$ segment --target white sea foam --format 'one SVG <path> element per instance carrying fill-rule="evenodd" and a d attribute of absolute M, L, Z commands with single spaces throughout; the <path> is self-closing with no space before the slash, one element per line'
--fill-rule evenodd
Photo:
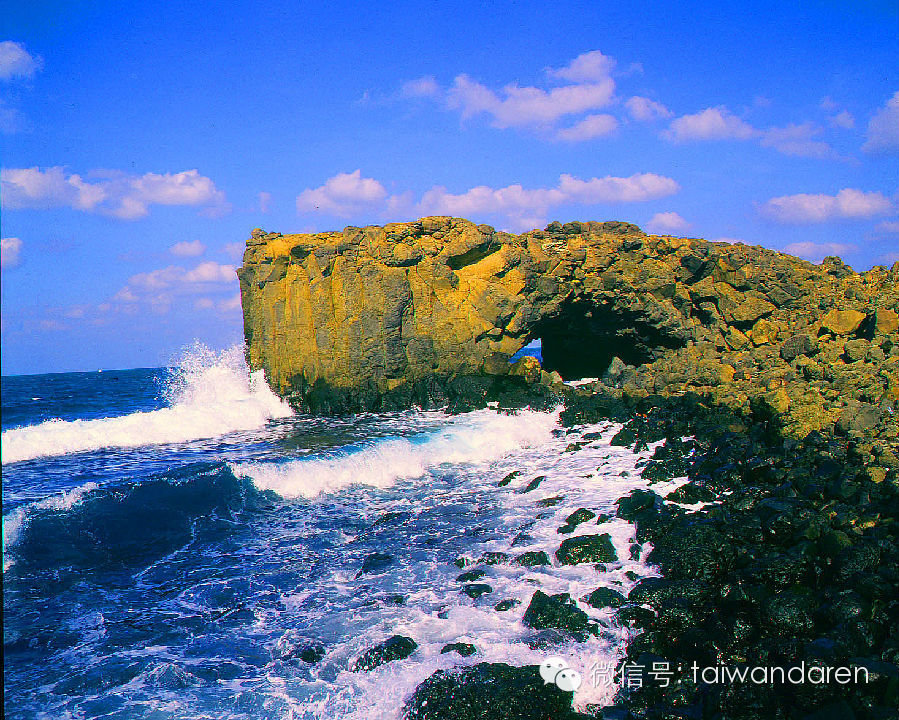
<path fill-rule="evenodd" d="M 403 707 L 419 683 L 438 670 L 449 670 L 484 662 L 507 663 L 516 666 L 539 664 L 551 654 L 565 658 L 583 676 L 583 684 L 573 698 L 576 710 L 611 704 L 620 686 L 614 681 L 614 671 L 636 631 L 619 621 L 614 610 L 592 608 L 582 599 L 598 587 L 608 587 L 627 595 L 640 578 L 657 575 L 657 569 L 646 563 L 651 547 L 647 542 L 634 555 L 635 526 L 614 516 L 616 499 L 636 488 L 646 488 L 650 484 L 640 476 L 640 463 L 652 455 L 654 445 L 638 453 L 610 444 L 620 425 L 604 423 L 586 426 L 509 451 L 492 461 L 457 468 L 459 492 L 479 486 L 496 502 L 505 532 L 467 550 L 475 561 L 482 552 L 502 552 L 511 557 L 527 551 L 547 551 L 551 565 L 521 567 L 509 561 L 482 567 L 488 575 L 476 581 L 488 583 L 493 591 L 484 598 L 472 600 L 460 592 L 461 583 L 454 579 L 459 570 L 428 567 L 427 560 L 408 569 L 428 578 L 408 595 L 405 605 L 381 608 L 376 624 L 350 617 L 344 620 L 355 627 L 351 637 L 329 651 L 313 673 L 328 682 L 328 693 L 309 699 L 285 698 L 298 717 L 326 715 L 344 720 L 392 720 L 404 716 Z M 527 643 L 536 633 L 521 621 L 536 589 L 548 594 L 567 593 L 602 629 L 584 643 L 571 641 L 541 649 Z M 602 571 L 589 565 L 566 566 L 555 560 L 554 551 L 566 537 L 608 533 L 619 558 Z M 363 674 L 347 671 L 356 656 L 393 634 L 412 637 L 419 645 L 410 657 L 391 662 Z M 557 532 L 567 516 L 582 506 L 613 517 L 599 524 L 593 519 L 578 526 L 571 535 Z M 441 651 L 446 643 L 467 642 L 476 646 L 477 653 L 467 658 Z M 356 587 L 352 576 L 331 576 L 335 595 L 351 595 Z M 309 591 L 306 587 L 297 596 L 281 598 L 287 608 L 307 603 Z M 503 613 L 494 609 L 497 600 L 514 599 L 520 603 Z M 503 488 L 497 482 L 514 469 L 522 472 Z M 532 479 L 546 475 L 536 490 L 525 492 Z M 453 503 L 453 491 L 434 500 Z M 557 504 L 542 508 L 536 501 L 554 499 Z M 577 452 L 565 452 L 573 441 L 582 446 Z"/>
<path fill-rule="evenodd" d="M 99 419 L 66 421 L 55 419 L 38 424 L 4 431 L 2 435 L 2 464 L 6 464 L 40 457 L 117 447 L 128 447 L 183 442 L 222 435 L 230 432 L 260 428 L 271 418 L 285 417 L 291 414 L 291 409 L 270 390 L 261 371 L 250 373 L 244 359 L 242 346 L 236 346 L 219 353 L 198 344 L 187 352 L 175 372 L 166 393 L 169 406 L 158 410 Z"/>
<path fill-rule="evenodd" d="M 285 498 L 312 497 L 324 492 L 333 492 L 354 484 L 367 485 L 381 488 L 390 486 L 397 480 L 422 476 L 432 468 L 445 464 L 480 463 L 493 461 L 512 451 L 546 442 L 557 425 L 559 412 L 522 411 L 514 415 L 483 410 L 447 418 L 447 425 L 439 430 L 410 437 L 382 439 L 347 452 L 324 457 L 320 456 L 283 463 L 249 463 L 232 465 L 232 471 L 239 476 L 248 476 L 260 490 L 273 490 Z"/>

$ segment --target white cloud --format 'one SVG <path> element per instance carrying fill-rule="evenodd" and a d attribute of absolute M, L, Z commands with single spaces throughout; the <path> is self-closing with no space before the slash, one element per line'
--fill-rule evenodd
<path fill-rule="evenodd" d="M 656 199 L 674 194 L 681 188 L 673 179 L 652 173 L 638 173 L 625 178 L 610 176 L 583 181 L 566 174 L 560 177 L 559 187 L 569 202 L 578 202 L 584 204 L 638 202 Z"/>
<path fill-rule="evenodd" d="M 698 113 L 679 117 L 672 121 L 668 130 L 662 135 L 675 142 L 702 140 L 737 139 L 742 140 L 750 139 L 758 135 L 758 131 L 747 123 L 731 113 L 723 106 L 708 108 Z"/>
<path fill-rule="evenodd" d="M 690 227 L 690 223 L 676 212 L 665 212 L 661 213 L 656 213 L 647 224 L 647 229 L 656 234 L 669 233 L 686 230 Z"/>
<path fill-rule="evenodd" d="M 170 266 L 151 271 L 136 274 L 129 278 L 128 283 L 117 292 L 112 300 L 120 306 L 145 306 L 158 313 L 167 312 L 176 298 L 184 296 L 218 294 L 226 292 L 233 293 L 237 283 L 236 270 L 234 266 L 221 264 L 211 261 L 205 261 L 190 269 L 180 266 Z M 202 299 L 194 302 L 194 307 L 201 307 Z"/>
<path fill-rule="evenodd" d="M 615 83 L 611 76 L 616 61 L 596 50 L 581 54 L 564 67 L 546 69 L 546 75 L 550 82 L 564 82 L 560 86 L 547 88 L 509 83 L 499 89 L 493 89 L 465 74 L 458 74 L 449 88 L 442 87 L 433 76 L 428 75 L 406 82 L 400 89 L 399 96 L 405 98 L 429 98 L 451 110 L 457 110 L 463 119 L 487 115 L 495 128 L 527 128 L 546 131 L 546 136 L 569 141 L 580 141 L 608 134 L 614 129 L 610 115 L 598 115 L 594 112 L 609 105 L 614 101 Z M 555 127 L 562 118 L 574 116 L 573 125 L 563 130 Z"/>
<path fill-rule="evenodd" d="M 324 212 L 339 216 L 348 216 L 361 211 L 382 205 L 387 196 L 387 191 L 381 183 L 371 178 L 363 178 L 359 169 L 351 173 L 341 173 L 327 180 L 324 185 L 317 188 L 304 190 L 296 199 L 297 213 L 314 212 Z"/>
<path fill-rule="evenodd" d="M 87 181 L 78 174 L 69 174 L 61 167 L 51 167 L 44 170 L 33 167 L 0 170 L 0 182 L 4 207 L 10 210 L 67 207 L 82 211 L 99 213 L 123 219 L 133 220 L 146 216 L 151 205 L 169 205 L 194 206 L 222 210 L 227 206 L 224 193 L 216 188 L 213 181 L 194 170 L 165 174 L 147 173 L 140 176 L 130 175 L 117 171 L 92 171 Z"/>
<path fill-rule="evenodd" d="M 169 252 L 174 255 L 180 257 L 197 257 L 201 255 L 205 252 L 206 248 L 198 239 L 193 241 L 184 241 L 177 243 L 169 248 Z"/>
<path fill-rule="evenodd" d="M 610 76 L 617 63 L 614 59 L 598 51 L 589 51 L 578 56 L 565 67 L 557 69 L 548 68 L 546 72 L 549 76 L 563 79 L 576 83 L 589 83 L 604 80 Z"/>
<path fill-rule="evenodd" d="M 405 83 L 401 89 L 401 95 L 408 98 L 425 97 L 435 97 L 441 94 L 442 90 L 436 80 L 433 76 L 425 76 Z"/>
<path fill-rule="evenodd" d="M 14 134 L 28 126 L 27 121 L 24 116 L 18 109 L 7 104 L 3 98 L 0 98 L 0 132 L 7 134 Z"/>
<path fill-rule="evenodd" d="M 435 186 L 424 193 L 418 203 L 410 191 L 388 196 L 384 186 L 376 180 L 362 177 L 360 170 L 353 173 L 336 175 L 319 188 L 304 190 L 297 199 L 298 210 L 307 212 L 309 208 L 334 214 L 351 215 L 356 212 L 375 212 L 392 217 L 414 214 L 470 217 L 491 214 L 505 215 L 518 228 L 530 229 L 541 224 L 550 208 L 566 204 L 630 203 L 656 199 L 677 193 L 680 188 L 673 179 L 652 173 L 638 173 L 628 177 L 609 176 L 582 180 L 566 174 L 561 175 L 557 186 L 528 189 L 519 184 L 498 188 L 480 185 L 459 194 L 450 193 L 445 187 Z"/>
<path fill-rule="evenodd" d="M 485 86 L 465 75 L 457 76 L 448 95 L 449 107 L 460 110 L 463 119 L 485 113 L 493 117 L 493 126 L 500 128 L 549 126 L 563 116 L 582 113 L 607 106 L 611 101 L 615 89 L 614 81 L 607 77 L 592 83 L 569 85 L 545 90 L 531 86 L 522 87 L 516 84 L 510 84 L 501 89 L 502 97 Z"/>
<path fill-rule="evenodd" d="M 496 189 L 485 186 L 475 187 L 462 194 L 452 194 L 442 187 L 435 187 L 425 193 L 419 206 L 420 212 L 468 217 L 484 214 L 501 214 L 509 218 L 517 229 L 528 229 L 545 224 L 545 217 L 550 208 L 566 204 L 580 204 L 587 205 L 637 202 L 655 199 L 676 193 L 680 188 L 673 179 L 651 173 L 639 173 L 626 178 L 609 176 L 584 181 L 563 173 L 556 187 L 527 189 L 518 184 Z"/>
<path fill-rule="evenodd" d="M 618 122 L 614 116 L 607 114 L 596 114 L 588 116 L 571 127 L 557 131 L 556 136 L 560 141 L 577 142 L 598 137 L 604 137 L 612 134 L 618 128 Z"/>
<path fill-rule="evenodd" d="M 625 106 L 633 119 L 641 122 L 647 122 L 662 118 L 670 117 L 672 113 L 667 107 L 660 103 L 645 97 L 638 96 L 634 96 L 625 101 Z"/>
<path fill-rule="evenodd" d="M 888 213 L 893 209 L 890 200 L 878 192 L 865 192 L 850 188 L 844 188 L 835 195 L 815 194 L 799 194 L 772 198 L 760 207 L 760 212 L 779 223 L 792 224 L 813 224 L 839 219 L 864 219 Z"/>
<path fill-rule="evenodd" d="M 803 258 L 815 263 L 820 263 L 826 256 L 844 256 L 856 249 L 855 245 L 829 242 L 819 243 L 807 241 L 789 244 L 783 250 L 783 252 Z"/>
<path fill-rule="evenodd" d="M 221 312 L 231 312 L 242 308 L 240 291 L 233 295 L 218 302 L 216 307 Z"/>
<path fill-rule="evenodd" d="M 867 130 L 867 139 L 861 149 L 867 152 L 876 153 L 899 152 L 899 91 L 897 91 L 875 115 L 870 119 Z"/>
<path fill-rule="evenodd" d="M 0 267 L 5 268 L 15 267 L 19 264 L 22 245 L 21 239 L 17 237 L 0 238 Z"/>
<path fill-rule="evenodd" d="M 258 193 L 258 201 L 259 211 L 264 214 L 266 214 L 271 211 L 273 197 L 271 193 L 263 191 Z"/>
<path fill-rule="evenodd" d="M 8 81 L 14 78 L 31 78 L 43 66 L 43 60 L 38 56 L 29 53 L 22 44 L 12 41 L 2 41 L 0 45 L 0 80 Z"/>
<path fill-rule="evenodd" d="M 892 221 L 884 221 L 880 223 L 876 226 L 876 230 L 882 232 L 899 233 L 899 221 L 896 220 Z"/>
<path fill-rule="evenodd" d="M 240 310 L 242 308 L 240 291 L 230 296 L 217 300 L 207 297 L 198 298 L 193 305 L 195 309 L 202 310 L 210 310 L 214 309 L 219 312 L 225 314 Z"/>
<path fill-rule="evenodd" d="M 791 124 L 781 128 L 771 127 L 762 134 L 760 144 L 765 147 L 770 147 L 785 155 L 815 158 L 836 157 L 833 149 L 828 143 L 814 139 L 822 133 L 822 129 L 816 125 L 807 122 L 802 124 Z"/>
<path fill-rule="evenodd" d="M 852 114 L 845 110 L 828 119 L 830 123 L 833 127 L 845 129 L 851 129 L 855 127 L 855 120 Z"/>

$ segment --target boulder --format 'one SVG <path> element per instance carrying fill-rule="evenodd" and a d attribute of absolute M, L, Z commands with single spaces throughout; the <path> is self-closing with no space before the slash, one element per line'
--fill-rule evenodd
<path fill-rule="evenodd" d="M 867 317 L 865 313 L 850 309 L 848 310 L 832 310 L 825 315 L 821 320 L 821 328 L 825 331 L 837 336 L 843 336 L 855 333 Z"/>
<path fill-rule="evenodd" d="M 534 593 L 522 619 L 523 623 L 529 627 L 539 630 L 552 628 L 571 632 L 579 636 L 583 636 L 594 630 L 587 615 L 565 596 L 564 598 L 547 595 L 539 590 Z"/>
<path fill-rule="evenodd" d="M 399 659 L 405 658 L 412 654 L 418 647 L 416 642 L 409 637 L 394 635 L 383 642 L 369 649 L 358 658 L 353 668 L 353 672 L 368 671 L 386 663 Z"/>
<path fill-rule="evenodd" d="M 561 564 L 570 565 L 585 563 L 598 563 L 613 562 L 617 560 L 617 555 L 608 532 L 597 535 L 584 535 L 564 540 L 556 552 L 556 557 Z"/>
<path fill-rule="evenodd" d="M 562 691 L 553 683 L 545 683 L 540 675 L 538 666 L 515 667 L 502 663 L 481 663 L 471 667 L 448 671 L 437 671 L 418 686 L 404 707 L 404 717 L 408 720 L 548 720 L 576 720 L 577 716 L 571 709 L 573 693 Z"/>

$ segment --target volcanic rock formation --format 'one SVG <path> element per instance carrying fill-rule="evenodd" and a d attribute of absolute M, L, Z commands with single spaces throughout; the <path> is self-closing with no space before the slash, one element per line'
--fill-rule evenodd
<path fill-rule="evenodd" d="M 302 410 L 329 412 L 440 404 L 446 387 L 462 378 L 502 377 L 510 372 L 509 358 L 532 339 L 542 340 L 543 367 L 523 366 L 513 371 L 561 390 L 559 381 L 592 376 L 634 395 L 696 392 L 733 407 L 761 407 L 781 416 L 795 435 L 844 424 L 844 431 L 878 435 L 892 445 L 896 438 L 895 408 L 899 399 L 899 263 L 857 274 L 835 257 L 816 265 L 760 247 L 645 234 L 635 225 L 618 222 L 568 222 L 515 236 L 459 218 L 429 217 L 416 221 L 314 234 L 284 235 L 253 230 L 239 271 L 249 365 L 264 370 L 271 386 Z"/>

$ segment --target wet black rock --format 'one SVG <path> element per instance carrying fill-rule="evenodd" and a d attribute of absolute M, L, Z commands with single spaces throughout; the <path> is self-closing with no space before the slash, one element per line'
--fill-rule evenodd
<path fill-rule="evenodd" d="M 471 667 L 450 671 L 438 671 L 418 686 L 404 708 L 406 720 L 575 720 L 582 717 L 571 709 L 573 694 L 560 690 L 554 683 L 543 683 L 537 666 L 515 667 L 502 663 L 481 663 Z"/>
<path fill-rule="evenodd" d="M 609 588 L 602 587 L 596 589 L 586 598 L 586 602 L 592 607 L 600 609 L 609 607 L 614 608 L 620 607 L 625 601 L 625 597 L 621 593 Z"/>
<path fill-rule="evenodd" d="M 486 574 L 486 570 L 479 568 L 463 573 L 457 576 L 456 580 L 460 582 L 472 582 L 477 580 L 482 577 Z"/>
<path fill-rule="evenodd" d="M 502 480 L 498 482 L 498 486 L 503 487 L 508 485 L 513 479 L 521 474 L 521 471 L 513 471 L 505 476 Z"/>
<path fill-rule="evenodd" d="M 315 664 L 323 658 L 325 654 L 325 650 L 324 646 L 318 643 L 311 643 L 300 650 L 298 657 L 305 662 L 311 664 Z"/>
<path fill-rule="evenodd" d="M 493 588 L 489 584 L 481 583 L 474 583 L 463 586 L 462 591 L 464 593 L 473 599 L 477 599 L 483 595 L 488 594 L 493 592 Z"/>
<path fill-rule="evenodd" d="M 534 594 L 528 607 L 522 619 L 523 623 L 529 627 L 539 630 L 551 628 L 568 631 L 580 638 L 586 638 L 587 633 L 595 633 L 595 626 L 591 624 L 588 616 L 573 603 L 567 595 L 561 596 L 550 596 L 538 590 Z"/>
<path fill-rule="evenodd" d="M 451 643 L 444 646 L 441 650 L 441 654 L 445 654 L 451 652 L 455 652 L 464 657 L 467 657 L 478 652 L 473 644 L 458 642 L 456 643 Z"/>
<path fill-rule="evenodd" d="M 516 606 L 520 604 L 521 601 L 517 599 L 507 599 L 501 601 L 495 605 L 495 610 L 501 612 L 507 611 Z"/>
<path fill-rule="evenodd" d="M 539 476 L 534 478 L 522 489 L 517 492 L 522 493 L 527 493 L 532 491 L 538 488 L 542 481 L 545 480 L 546 476 Z"/>
<path fill-rule="evenodd" d="M 489 551 L 481 554 L 480 562 L 488 565 L 492 565 L 504 563 L 508 561 L 509 557 L 506 553 L 495 551 Z"/>
<path fill-rule="evenodd" d="M 617 560 L 617 555 L 608 532 L 598 535 L 586 535 L 565 539 L 556 552 L 556 557 L 560 563 L 570 565 L 584 563 L 613 562 Z"/>
<path fill-rule="evenodd" d="M 367 556 L 363 562 L 362 567 L 355 577 L 358 578 L 363 574 L 378 573 L 384 570 L 391 565 L 394 559 L 393 556 L 387 553 L 376 552 Z"/>
<path fill-rule="evenodd" d="M 358 658 L 353 668 L 353 672 L 367 671 L 391 661 L 408 657 L 418 648 L 417 643 L 409 637 L 394 635 L 383 642 L 369 649 Z"/>
<path fill-rule="evenodd" d="M 580 508 L 568 516 L 565 524 L 557 529 L 557 533 L 564 534 L 570 534 L 580 524 L 596 517 L 596 514 L 585 508 Z"/>
<path fill-rule="evenodd" d="M 515 563 L 521 566 L 528 567 L 543 565 L 549 565 L 550 561 L 546 552 L 542 551 L 530 551 L 520 555 L 515 558 Z"/>

